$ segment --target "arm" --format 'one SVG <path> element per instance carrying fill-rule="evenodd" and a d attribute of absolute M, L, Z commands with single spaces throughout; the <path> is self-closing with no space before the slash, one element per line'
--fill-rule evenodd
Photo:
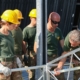
<path fill-rule="evenodd" d="M 68 34 L 65 39 L 63 48 L 64 52 L 63 51 L 62 56 L 68 53 L 70 50 L 69 38 Z M 56 71 L 61 70 L 67 58 L 66 56 L 65 58 L 61 59 L 58 64 L 57 68 L 54 69 L 55 73 L 55 75 L 59 75 L 61 73 Z M 60 43 L 63 43 L 63 41 L 60 41 Z M 61 38 L 61 40 L 62 40 L 62 39 Z"/>
<path fill-rule="evenodd" d="M 26 47 L 27 43 L 24 41 L 22 41 L 22 50 L 25 55 L 26 52 Z"/>
<path fill-rule="evenodd" d="M 37 36 L 36 34 L 34 42 L 34 46 L 33 49 L 36 54 L 37 52 Z"/>
<path fill-rule="evenodd" d="M 22 47 L 23 53 L 26 53 L 26 46 L 28 43 L 27 44 L 28 40 L 28 30 L 26 26 L 23 30 L 23 36 Z"/>
<path fill-rule="evenodd" d="M 64 37 L 61 30 L 59 28 L 59 34 L 58 32 L 59 38 L 59 42 L 62 48 L 63 48 L 64 44 Z"/>
<path fill-rule="evenodd" d="M 58 64 L 57 68 L 63 69 L 62 68 L 67 58 L 66 56 L 65 58 L 61 59 Z M 61 56 L 65 55 L 66 53 L 67 55 L 67 52 L 63 52 Z"/>
<path fill-rule="evenodd" d="M 36 54 L 37 50 L 37 42 L 34 42 L 34 51 Z"/>
<path fill-rule="evenodd" d="M 65 58 L 61 59 L 58 64 L 57 66 L 58 67 L 54 69 L 55 75 L 61 75 L 59 74 L 61 73 L 56 71 L 61 70 L 67 58 L 66 56 Z M 67 52 L 63 52 L 61 56 L 65 55 Z"/>

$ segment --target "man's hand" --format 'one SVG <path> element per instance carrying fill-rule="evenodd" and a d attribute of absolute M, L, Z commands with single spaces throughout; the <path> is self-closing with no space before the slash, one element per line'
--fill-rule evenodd
<path fill-rule="evenodd" d="M 0 62 L 0 71 L 6 76 L 12 75 L 11 74 L 11 69 L 8 69 L 10 68 L 3 66 Z"/>
<path fill-rule="evenodd" d="M 62 69 L 59 68 L 55 68 L 54 71 L 54 75 L 57 75 L 55 76 L 60 75 L 59 69 L 60 70 Z"/>

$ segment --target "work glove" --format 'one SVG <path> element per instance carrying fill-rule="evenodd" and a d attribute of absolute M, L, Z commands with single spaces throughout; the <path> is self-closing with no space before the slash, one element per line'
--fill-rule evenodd
<path fill-rule="evenodd" d="M 19 58 L 18 56 L 16 59 L 16 60 L 18 67 L 21 68 L 22 67 L 22 63 L 20 59 Z"/>
<path fill-rule="evenodd" d="M 0 62 L 0 72 L 1 72 L 6 76 L 12 75 L 11 74 L 11 69 L 10 68 L 3 66 Z"/>

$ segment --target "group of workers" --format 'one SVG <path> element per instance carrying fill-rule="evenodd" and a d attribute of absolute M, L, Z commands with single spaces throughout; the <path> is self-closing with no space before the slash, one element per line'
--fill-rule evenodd
<path fill-rule="evenodd" d="M 26 66 L 32 66 L 34 64 L 35 66 L 34 57 L 35 55 L 33 49 L 33 45 L 34 45 L 33 43 L 35 38 L 36 30 L 36 9 L 32 9 L 29 14 L 30 20 L 31 20 L 30 24 L 26 27 L 24 29 L 22 33 L 22 31 L 20 27 L 19 27 L 21 23 L 21 20 L 24 19 L 22 13 L 19 9 L 13 9 L 15 10 L 7 9 L 9 10 L 5 10 L 0 17 L 1 18 L 0 23 L 0 71 L 3 73 L 0 73 L 0 80 L 23 80 L 21 73 L 22 74 L 20 71 L 15 72 L 11 72 L 11 69 L 16 68 L 20 68 Z M 29 80 L 35 80 L 33 79 L 32 79 L 33 77 L 34 76 L 30 77 L 31 79 Z M 28 49 L 28 53 L 27 51 Z M 30 56 L 29 54 L 30 52 Z M 28 58 L 29 56 L 29 60 Z M 29 70 L 28 72 L 30 72 Z M 32 75 L 32 73 L 30 74 Z"/>
<path fill-rule="evenodd" d="M 3 73 L 0 73 L 0 80 L 23 80 L 22 77 L 21 73 L 20 71 L 12 72 L 11 73 L 11 69 L 16 68 L 20 68 L 26 66 L 36 66 L 37 45 L 36 30 L 37 13 L 36 9 L 32 9 L 29 14 L 30 20 L 30 24 L 25 27 L 22 31 L 20 27 L 19 27 L 21 23 L 21 20 L 24 19 L 21 11 L 17 9 L 12 10 L 8 9 L 10 10 L 5 10 L 0 17 L 1 18 L 0 25 L 0 71 Z M 51 12 L 48 19 L 47 28 L 47 62 L 51 62 L 50 61 L 55 59 L 55 58 L 59 57 L 58 54 L 58 42 L 60 42 L 61 48 L 62 46 L 64 52 L 61 54 L 64 55 L 73 50 L 79 47 L 80 47 L 80 30 L 77 29 L 75 30 L 70 31 L 68 35 L 66 36 L 65 41 L 63 35 L 59 27 L 58 26 L 59 23 L 61 18 L 60 19 L 60 15 L 56 12 Z M 58 70 L 61 70 L 63 66 L 67 59 L 67 57 L 62 59 L 61 59 L 58 64 L 56 68 L 53 67 L 51 70 L 54 70 L 55 74 L 56 75 L 61 75 L 57 78 L 60 80 L 68 80 L 66 79 L 67 78 L 63 79 L 63 75 L 58 72 Z M 29 70 L 27 71 L 29 74 L 29 80 L 35 80 L 35 71 L 33 70 Z M 72 66 L 74 66 L 78 65 L 79 67 L 79 62 L 74 56 L 72 61 L 76 64 Z M 77 74 L 80 74 L 80 71 L 77 71 L 79 72 L 75 74 L 77 75 L 75 80 L 77 80 L 80 76 Z M 69 80 L 74 80 L 74 79 L 71 75 Z M 75 54 L 79 55 L 77 56 L 80 57 L 79 52 Z M 74 75 L 73 73 L 72 75 Z"/>
<path fill-rule="evenodd" d="M 59 14 L 55 12 L 51 12 L 48 19 L 47 28 L 47 62 L 49 62 L 53 60 L 54 60 L 54 59 L 59 57 L 58 43 L 60 43 L 61 46 L 63 50 L 63 52 L 61 56 L 62 56 L 75 49 L 79 47 L 80 47 L 80 31 L 79 29 L 75 29 L 70 31 L 65 38 L 65 40 L 62 33 L 59 27 L 58 26 L 58 25 L 60 21 L 60 16 Z M 59 69 L 60 70 L 63 68 L 67 68 L 65 69 L 69 68 L 69 65 L 65 66 L 63 66 L 65 62 L 70 63 L 70 57 L 66 57 L 66 58 L 61 59 L 58 64 L 56 68 L 54 67 L 51 68 L 51 70 L 54 70 L 55 74 L 58 79 L 59 80 L 67 80 L 67 79 L 68 73 L 63 73 L 65 74 L 61 73 L 60 75 Z M 68 80 L 78 80 L 80 76 L 77 74 L 80 74 L 80 71 L 71 71 L 69 77 L 69 79 Z M 73 57 L 72 61 L 74 64 L 70 67 L 79 66 L 79 61 L 78 59 Z M 37 51 L 37 41 L 36 39 L 38 38 L 35 38 L 34 47 L 35 54 Z M 80 56 L 80 52 L 78 52 L 76 53 L 79 58 Z M 50 79 L 53 80 L 55 79 Z"/>

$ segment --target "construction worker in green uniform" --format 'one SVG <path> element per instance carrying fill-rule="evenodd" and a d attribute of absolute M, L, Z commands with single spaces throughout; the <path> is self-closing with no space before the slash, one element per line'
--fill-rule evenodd
<path fill-rule="evenodd" d="M 21 11 L 17 9 L 16 9 L 13 11 L 17 14 L 18 20 L 20 23 L 20 24 L 17 24 L 15 29 L 11 31 L 12 33 L 12 35 L 14 39 L 15 44 L 14 46 L 15 56 L 16 54 L 17 58 L 18 56 L 21 61 L 22 63 L 22 54 L 23 42 L 23 36 L 21 28 L 20 29 L 19 25 L 20 27 L 21 21 L 23 18 Z M 21 65 L 21 63 L 19 67 L 23 66 Z"/>
<path fill-rule="evenodd" d="M 24 46 L 23 41 L 23 34 L 21 28 L 18 26 L 20 26 L 22 18 L 23 19 L 24 19 L 21 11 L 17 9 L 16 9 L 13 11 L 17 14 L 18 20 L 20 23 L 20 24 L 16 25 L 16 27 L 13 31 L 12 29 L 12 35 L 14 39 L 15 43 L 14 47 L 15 53 L 15 55 L 19 57 L 23 64 L 23 67 L 26 63 L 27 65 L 27 55 L 24 51 L 23 53 L 24 49 L 23 51 L 23 44 Z"/>
<path fill-rule="evenodd" d="M 0 25 L 1 23 L 0 34 L 0 70 L 1 68 L 3 73 L 4 74 L 0 73 L 0 80 L 22 80 L 21 74 L 20 76 L 19 74 L 19 70 L 18 72 L 14 72 L 10 73 L 12 72 L 9 70 L 13 68 L 17 68 L 17 62 L 16 57 L 14 53 L 14 41 L 12 37 L 11 30 L 13 30 L 16 26 L 16 24 L 20 24 L 19 23 L 16 13 L 12 10 L 6 10 L 2 13 L 1 18 L 1 20 Z M 9 67 L 10 69 L 8 69 Z"/>
<path fill-rule="evenodd" d="M 58 13 L 54 12 L 50 13 L 48 20 L 47 27 L 47 52 L 48 60 L 47 58 L 48 62 L 52 60 L 57 57 L 58 57 L 58 43 L 59 41 L 62 47 L 63 47 L 64 42 L 64 38 L 60 29 L 59 27 L 58 29 L 58 25 L 60 21 L 60 15 Z M 35 40 L 34 46 L 34 50 L 36 53 L 36 47 L 37 49 L 36 44 L 36 38 Z"/>
<path fill-rule="evenodd" d="M 36 9 L 32 9 L 29 14 L 30 20 L 31 21 L 29 25 L 26 26 L 23 30 L 23 37 L 24 43 L 27 48 L 29 57 L 29 61 L 28 59 L 29 63 L 28 61 L 29 65 L 27 66 L 35 66 L 36 64 L 35 60 L 36 56 L 33 49 L 34 41 L 36 33 L 36 15 L 37 17 L 36 13 Z M 33 78 L 33 74 L 31 79 L 30 77 L 30 80 L 35 80 Z M 24 52 L 27 52 L 25 50 L 27 49 L 25 49 Z M 34 70 L 33 73 L 34 75 Z"/>
<path fill-rule="evenodd" d="M 62 48 L 64 43 L 64 38 L 60 29 L 58 26 L 58 25 L 60 21 L 60 15 L 58 13 L 54 12 L 52 12 L 49 16 L 48 22 L 47 25 L 47 52 L 48 62 L 58 57 L 58 43 L 59 41 Z"/>
<path fill-rule="evenodd" d="M 15 29 L 11 31 L 12 33 L 12 35 L 14 39 L 15 44 L 14 47 L 15 55 L 19 57 L 22 62 L 22 43 L 23 39 L 21 27 L 20 29 L 19 25 L 20 27 L 21 21 L 23 18 L 21 11 L 20 11 L 17 9 L 16 9 L 13 11 L 17 14 L 18 20 L 20 23 L 20 24 L 17 24 Z"/>
<path fill-rule="evenodd" d="M 61 46 L 62 48 L 64 44 L 64 38 L 61 31 L 58 27 L 58 25 L 60 21 L 60 15 L 59 14 L 55 12 L 51 12 L 48 19 L 47 28 L 47 62 L 49 62 L 54 59 L 58 57 L 58 42 L 60 42 Z M 36 52 L 37 46 L 37 44 L 35 43 L 37 43 L 35 38 L 34 49 L 35 53 Z M 60 79 L 58 80 L 62 80 L 64 79 Z M 63 77 L 62 76 L 62 78 L 63 78 Z"/>
<path fill-rule="evenodd" d="M 78 48 L 79 46 L 80 48 L 80 30 L 74 30 L 70 32 L 69 33 L 66 37 L 64 43 L 64 48 L 63 46 L 64 53 L 63 51 L 62 56 L 73 50 Z M 56 71 L 59 70 L 61 70 L 67 58 L 68 57 L 61 59 L 58 64 L 57 68 L 54 69 L 55 73 L 55 75 L 59 75 L 61 73 Z M 75 79 L 73 80 L 78 80 L 80 77 L 79 73 L 80 75 L 80 70 L 76 71 L 74 71 L 74 75 L 76 75 Z M 78 62 L 77 58 L 73 57 L 73 61 L 72 59 L 73 63 L 75 63 L 74 67 L 75 66 L 80 66 L 79 61 Z M 80 52 L 78 52 L 76 53 L 79 58 L 80 56 Z M 71 78 L 71 80 L 72 80 L 72 79 Z"/>

